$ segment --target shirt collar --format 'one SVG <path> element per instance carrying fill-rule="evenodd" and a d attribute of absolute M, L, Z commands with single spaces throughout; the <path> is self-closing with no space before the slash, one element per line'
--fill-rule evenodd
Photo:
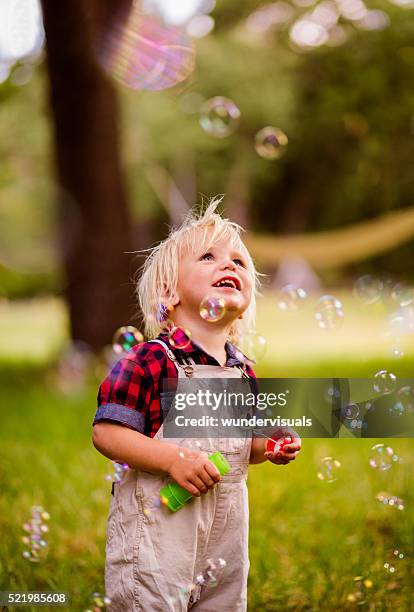
<path fill-rule="evenodd" d="M 189 340 L 183 330 L 177 329 L 174 333 L 174 337 L 175 343 L 182 346 L 182 349 L 172 345 L 168 336 L 168 333 L 161 333 L 160 336 L 169 346 L 173 351 L 177 351 L 183 354 L 189 354 L 201 351 L 205 353 L 207 352 L 198 344 L 193 340 Z M 226 366 L 230 367 L 239 365 L 241 366 L 254 364 L 255 362 L 242 353 L 235 345 L 228 341 L 225 343 L 225 349 L 227 357 Z"/>

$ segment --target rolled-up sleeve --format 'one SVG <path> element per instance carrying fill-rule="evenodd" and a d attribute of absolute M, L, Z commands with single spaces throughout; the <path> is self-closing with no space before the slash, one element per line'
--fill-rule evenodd
<path fill-rule="evenodd" d="M 148 381 L 140 364 L 133 360 L 125 358 L 117 362 L 100 386 L 98 394 L 98 406 L 93 425 L 103 421 L 115 422 L 133 429 L 141 433 L 145 431 L 145 416 L 149 406 L 151 392 Z"/>

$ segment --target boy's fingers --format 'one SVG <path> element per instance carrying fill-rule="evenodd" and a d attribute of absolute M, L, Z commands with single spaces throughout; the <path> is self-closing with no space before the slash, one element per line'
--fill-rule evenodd
<path fill-rule="evenodd" d="M 219 482 L 221 478 L 221 477 L 220 473 L 216 467 L 212 462 L 208 461 L 205 465 L 205 469 L 211 477 L 215 482 Z"/>
<path fill-rule="evenodd" d="M 200 477 L 204 483 L 208 488 L 212 488 L 214 487 L 216 483 L 215 482 L 208 472 L 206 468 L 202 474 L 200 474 Z"/>
<path fill-rule="evenodd" d="M 197 476 L 193 476 L 190 480 L 190 481 L 197 489 L 197 494 L 203 493 L 201 494 L 205 494 L 208 490 L 207 486 L 206 486 L 202 480 L 202 479 Z"/>

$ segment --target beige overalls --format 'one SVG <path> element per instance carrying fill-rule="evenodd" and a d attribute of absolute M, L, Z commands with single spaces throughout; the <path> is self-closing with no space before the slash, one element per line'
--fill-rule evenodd
<path fill-rule="evenodd" d="M 246 610 L 247 580 L 249 567 L 248 550 L 248 495 L 246 483 L 251 444 L 251 438 L 200 438 L 201 450 L 209 453 L 219 450 L 231 464 L 231 471 L 207 494 L 196 497 L 175 513 L 163 505 L 148 512 L 160 490 L 170 479 L 166 476 L 158 476 L 144 471 L 128 470 L 120 482 L 115 484 L 108 518 L 105 575 L 106 595 L 113 601 L 107 608 L 109 612 L 182 612 L 191 608 L 200 612 L 241 612 Z M 190 358 L 190 365 L 180 365 L 169 348 L 162 340 L 152 340 L 163 346 L 169 358 L 173 360 L 178 372 L 177 392 L 180 392 L 180 381 L 188 375 L 202 380 L 196 382 L 206 389 L 209 377 L 240 378 L 243 371 L 237 367 L 226 367 L 195 364 Z M 209 559 L 217 560 L 223 558 L 226 564 L 219 576 L 217 586 L 197 583 L 197 577 L 209 568 Z M 167 438 L 168 442 L 189 448 L 190 439 L 175 439 Z M 154 437 L 159 440 L 163 439 L 162 425 Z M 166 399 L 161 392 L 161 407 L 166 406 Z M 186 586 L 197 584 L 187 593 Z"/>

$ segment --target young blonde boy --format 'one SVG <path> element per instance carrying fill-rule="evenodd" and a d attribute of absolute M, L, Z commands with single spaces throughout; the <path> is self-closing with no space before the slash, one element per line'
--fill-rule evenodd
<path fill-rule="evenodd" d="M 162 383 L 168 379 L 177 379 L 177 385 L 188 376 L 203 384 L 203 379 L 248 377 L 254 386 L 255 375 L 244 355 L 235 346 L 240 336 L 254 327 L 258 274 L 240 235 L 241 227 L 219 216 L 215 211 L 220 200 L 215 199 L 200 215 L 190 212 L 180 228 L 171 230 L 169 237 L 152 250 L 144 265 L 138 288 L 138 295 L 145 322 L 146 335 L 155 339 L 135 348 L 116 364 L 100 388 L 93 432 L 93 445 L 107 457 L 129 465 L 129 469 L 120 482 L 114 483 L 107 533 L 105 579 L 107 596 L 111 598 L 110 612 L 180 612 L 191 608 L 200 612 L 223 610 L 233 612 L 246 611 L 248 567 L 248 506 L 246 480 L 248 463 L 260 463 L 268 459 L 274 463 L 286 464 L 295 458 L 300 448 L 300 438 L 295 438 L 277 456 L 266 452 L 264 438 L 233 438 L 200 440 L 198 449 L 191 448 L 191 439 L 166 439 L 163 434 L 163 420 L 169 407 Z M 196 497 L 175 514 L 163 506 L 157 507 L 158 491 L 172 479 Z M 223 297 L 226 305 L 224 316 L 214 323 L 200 316 L 200 302 L 211 295 Z M 222 477 L 207 455 L 218 449 L 232 465 L 230 473 Z M 217 562 L 221 563 L 221 574 L 217 586 L 208 578 Z"/>

